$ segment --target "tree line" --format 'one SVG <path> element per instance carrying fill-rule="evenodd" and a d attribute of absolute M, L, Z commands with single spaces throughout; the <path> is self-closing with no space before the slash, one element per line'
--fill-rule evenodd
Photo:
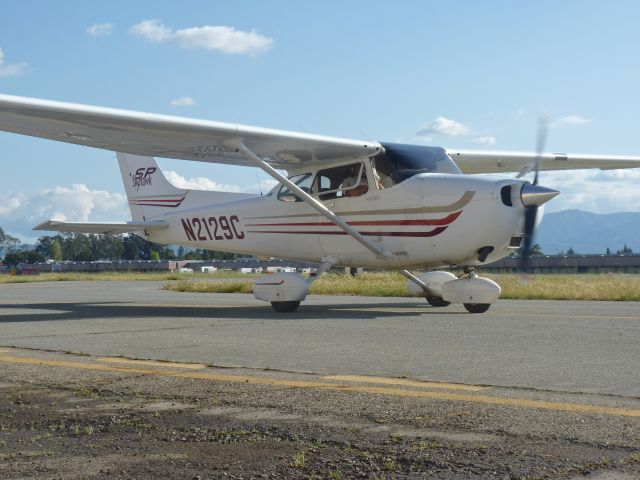
<path fill-rule="evenodd" d="M 17 238 L 5 233 L 0 226 L 0 252 L 5 251 L 4 263 L 11 265 L 23 263 L 33 264 L 49 260 L 58 261 L 136 260 L 228 260 L 242 257 L 235 254 L 202 249 L 187 249 L 180 247 L 176 249 L 171 246 L 152 243 L 136 235 L 103 235 L 72 233 L 65 233 L 52 236 L 43 236 L 39 238 L 34 246 L 23 246 Z M 616 254 L 633 254 L 633 250 L 625 244 L 621 250 L 617 250 Z M 542 249 L 538 243 L 532 247 L 532 255 L 543 255 Z M 576 255 L 575 250 L 571 246 L 566 253 L 561 251 L 558 255 Z M 606 255 L 612 255 L 611 249 L 607 248 Z"/>
<path fill-rule="evenodd" d="M 21 246 L 18 240 L 5 234 L 0 227 L 0 248 L 6 251 L 3 262 L 9 265 L 24 263 L 33 264 L 49 260 L 56 261 L 87 261 L 110 260 L 194 260 L 235 259 L 237 255 L 228 253 L 202 249 L 188 250 L 183 247 L 176 249 L 170 246 L 155 244 L 135 235 L 102 235 L 75 233 L 65 233 L 52 236 L 43 236 L 38 239 L 35 246 L 29 247 Z"/>

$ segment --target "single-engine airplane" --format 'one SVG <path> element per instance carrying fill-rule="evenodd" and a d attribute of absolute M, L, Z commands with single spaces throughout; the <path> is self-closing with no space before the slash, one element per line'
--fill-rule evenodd
<path fill-rule="evenodd" d="M 316 275 L 306 279 L 294 273 L 281 273 L 254 281 L 254 297 L 269 302 L 277 312 L 293 312 L 307 296 L 309 284 L 333 266 L 364 267 L 397 270 L 407 277 L 410 291 L 438 307 L 461 302 L 470 313 L 484 313 L 502 292 L 495 282 L 477 275 L 474 267 L 506 257 L 523 245 L 528 253 L 534 228 L 540 219 L 538 208 L 559 193 L 538 185 L 538 170 L 611 169 L 640 167 L 640 157 L 581 155 L 542 152 L 542 141 L 536 153 L 465 151 L 433 147 L 347 139 L 5 95 L 0 95 L 0 130 L 103 149 L 116 152 L 133 221 L 109 223 L 84 223 L 49 220 L 34 228 L 38 230 L 111 234 L 135 233 L 153 242 L 320 263 Z M 179 189 L 167 181 L 153 157 L 259 167 L 279 183 L 265 195 Z M 518 177 L 495 179 L 472 174 L 519 171 Z M 462 268 L 461 276 L 435 269 L 449 266 Z M 532 170 L 536 174 L 533 184 L 519 178 Z M 413 267 L 428 270 L 417 276 L 409 272 Z"/>

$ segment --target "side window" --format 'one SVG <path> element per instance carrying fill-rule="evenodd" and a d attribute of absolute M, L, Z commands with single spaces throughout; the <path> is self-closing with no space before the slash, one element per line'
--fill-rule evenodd
<path fill-rule="evenodd" d="M 313 192 L 318 195 L 320 200 L 327 200 L 337 198 L 359 196 L 368 191 L 368 184 L 363 164 L 359 162 L 355 163 L 321 170 L 317 173 L 313 186 Z"/>
<path fill-rule="evenodd" d="M 289 177 L 289 180 L 295 184 L 300 188 L 307 193 L 311 193 L 312 176 L 309 172 L 304 174 L 296 175 Z M 299 202 L 303 200 L 298 197 L 285 186 L 283 185 L 280 189 L 277 196 L 278 200 L 282 201 L 293 202 Z"/>

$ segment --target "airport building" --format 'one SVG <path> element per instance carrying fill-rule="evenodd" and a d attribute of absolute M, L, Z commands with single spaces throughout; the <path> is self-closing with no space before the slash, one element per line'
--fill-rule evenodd
<path fill-rule="evenodd" d="M 615 273 L 640 274 L 640 255 L 574 255 L 534 256 L 530 257 L 528 268 L 535 273 L 548 274 L 595 273 Z M 500 273 L 518 272 L 520 260 L 518 257 L 508 257 L 488 265 L 480 267 L 482 271 Z"/>

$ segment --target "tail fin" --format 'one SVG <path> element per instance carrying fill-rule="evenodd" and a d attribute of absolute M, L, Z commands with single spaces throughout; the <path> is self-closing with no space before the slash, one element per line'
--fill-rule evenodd
<path fill-rule="evenodd" d="M 185 200 L 190 191 L 177 188 L 167 180 L 153 157 L 135 155 L 117 152 L 117 156 L 125 189 L 131 212 L 133 221 L 145 221 L 163 214 L 169 209 L 179 207 Z"/>

